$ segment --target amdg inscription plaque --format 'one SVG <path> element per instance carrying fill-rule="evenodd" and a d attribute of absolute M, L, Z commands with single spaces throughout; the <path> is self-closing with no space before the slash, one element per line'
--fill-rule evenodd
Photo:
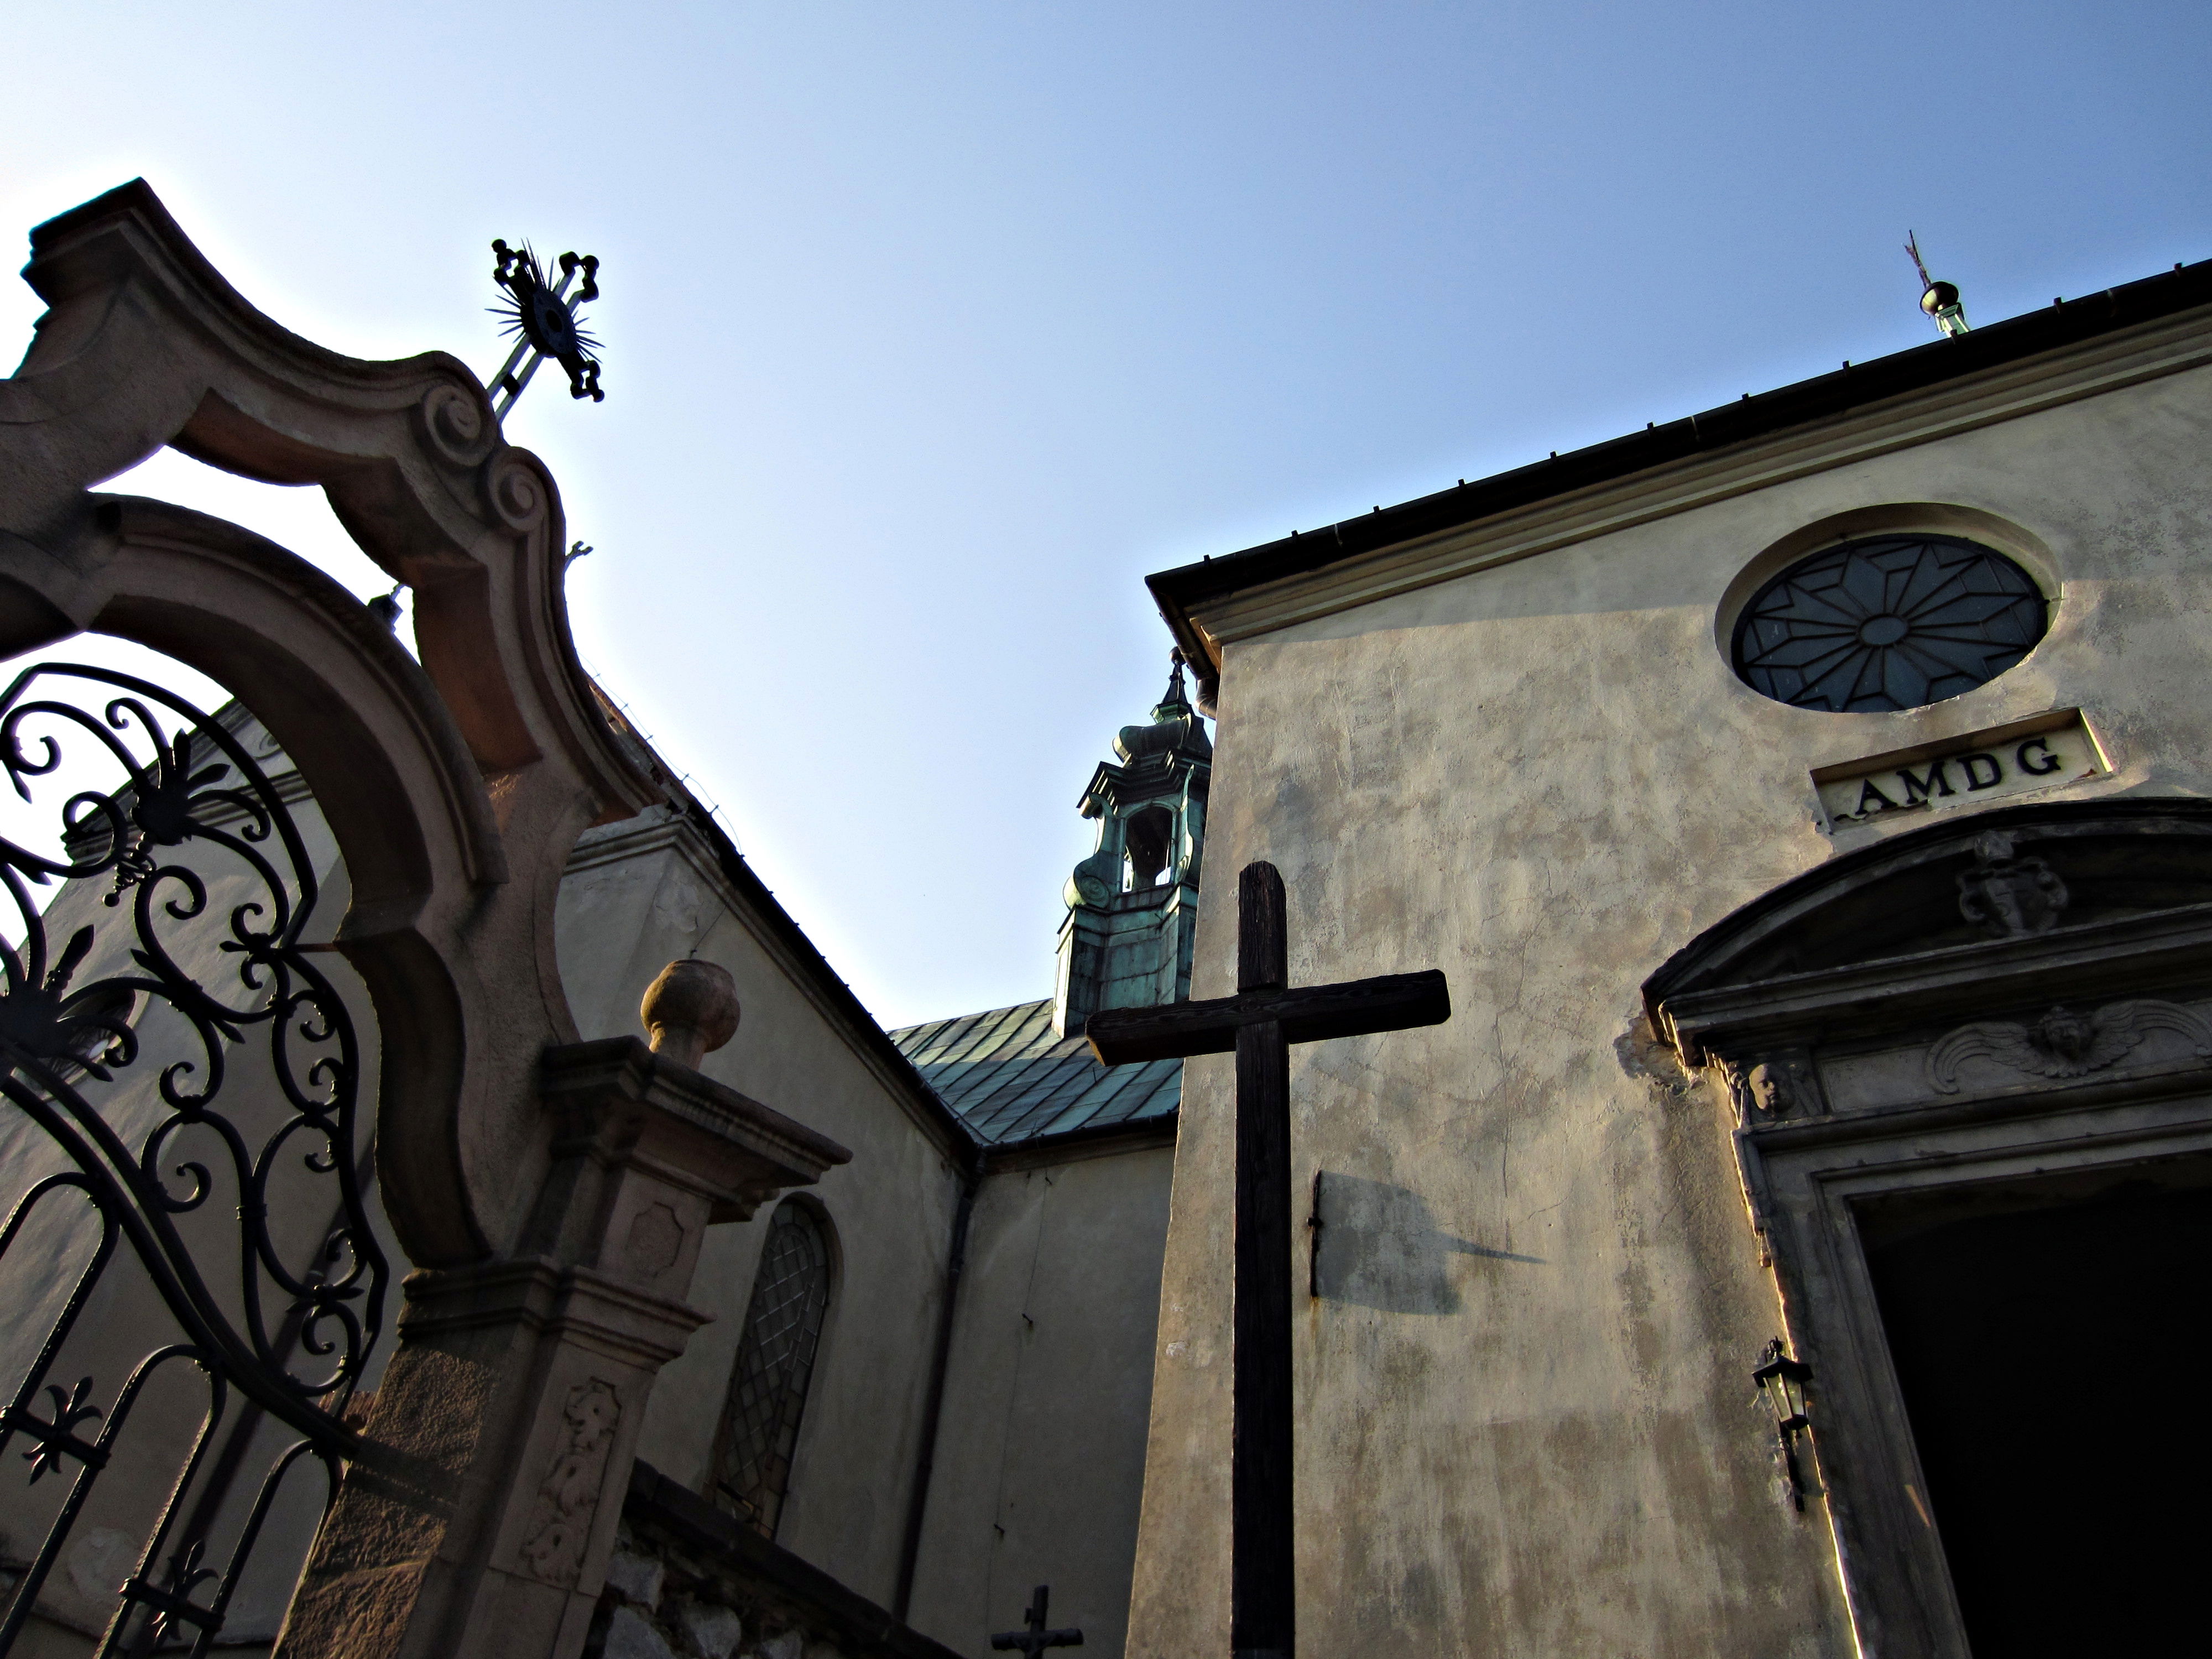
<path fill-rule="evenodd" d="M 1871 821 L 1886 814 L 1972 805 L 1979 807 L 2002 799 L 2108 774 L 2112 769 L 2080 709 L 2068 708 L 1938 742 L 1815 769 L 1811 774 L 1829 833 Z"/>

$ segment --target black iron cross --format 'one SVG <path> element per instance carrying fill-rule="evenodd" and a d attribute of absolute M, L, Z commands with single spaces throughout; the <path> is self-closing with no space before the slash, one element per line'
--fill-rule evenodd
<path fill-rule="evenodd" d="M 1236 1063 L 1231 1646 L 1237 1659 L 1289 1659 L 1295 1650 L 1291 1390 L 1291 1197 L 1288 1076 L 1289 1044 L 1442 1024 L 1450 1013 L 1446 977 L 1438 969 L 1317 987 L 1287 988 L 1285 891 L 1273 866 L 1255 862 L 1239 875 L 1238 994 L 1230 998 L 1092 1014 L 1085 1031 L 1096 1054 L 1107 1066 L 1234 1050 Z"/>
<path fill-rule="evenodd" d="M 581 306 L 599 297 L 598 257 L 564 252 L 558 262 L 562 273 L 558 285 L 551 283 L 528 245 L 515 250 L 501 240 L 491 244 L 495 255 L 495 281 L 508 297 L 493 313 L 505 319 L 504 331 L 518 337 L 512 353 L 487 389 L 499 398 L 493 412 L 502 421 L 547 356 L 560 362 L 569 376 L 572 398 L 604 401 L 598 340 L 582 327 Z M 584 281 L 572 296 L 568 290 L 580 270 Z"/>
<path fill-rule="evenodd" d="M 1024 1613 L 1026 1630 L 994 1634 L 990 1639 L 994 1650 L 1019 1650 L 1032 1659 L 1048 1648 L 1083 1645 L 1084 1640 L 1082 1630 L 1071 1627 L 1051 1631 L 1045 1628 L 1048 1600 L 1049 1585 L 1036 1586 L 1032 1601 Z"/>

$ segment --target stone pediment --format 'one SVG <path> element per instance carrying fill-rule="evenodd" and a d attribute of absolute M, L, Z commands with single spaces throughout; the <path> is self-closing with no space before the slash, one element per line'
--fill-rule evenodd
<path fill-rule="evenodd" d="M 1945 1006 L 1984 1006 L 2008 978 L 2032 999 L 2030 984 L 2074 980 L 2073 994 L 2122 960 L 2130 978 L 2177 972 L 2212 958 L 2212 801 L 2158 799 L 2004 810 L 1891 840 L 1833 860 L 1743 908 L 1668 960 L 1644 988 L 1652 1025 L 1696 1060 L 1711 1033 L 1747 1018 L 1823 1028 L 1886 1023 L 1883 1008 L 1900 1018 L 1939 1017 Z"/>

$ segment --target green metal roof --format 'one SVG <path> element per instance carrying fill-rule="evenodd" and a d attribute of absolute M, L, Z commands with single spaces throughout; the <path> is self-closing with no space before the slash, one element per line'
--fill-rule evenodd
<path fill-rule="evenodd" d="M 1053 1000 L 1043 1000 L 907 1028 L 890 1033 L 892 1041 L 952 1111 L 986 1146 L 1001 1146 L 1079 1129 L 1139 1122 L 1175 1112 L 1180 1102 L 1181 1060 L 1158 1060 L 1109 1069 L 1099 1063 L 1081 1036 L 1060 1037 L 1053 1030 Z"/>

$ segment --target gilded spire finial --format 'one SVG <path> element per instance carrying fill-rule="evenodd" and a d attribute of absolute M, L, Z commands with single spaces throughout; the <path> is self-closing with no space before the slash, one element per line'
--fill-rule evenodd
<path fill-rule="evenodd" d="M 1956 285 L 1930 277 L 1917 243 L 1917 237 L 1909 230 L 1905 249 L 1923 285 L 1920 305 L 1946 337 L 1954 337 L 1969 331 L 1969 327 Z"/>

